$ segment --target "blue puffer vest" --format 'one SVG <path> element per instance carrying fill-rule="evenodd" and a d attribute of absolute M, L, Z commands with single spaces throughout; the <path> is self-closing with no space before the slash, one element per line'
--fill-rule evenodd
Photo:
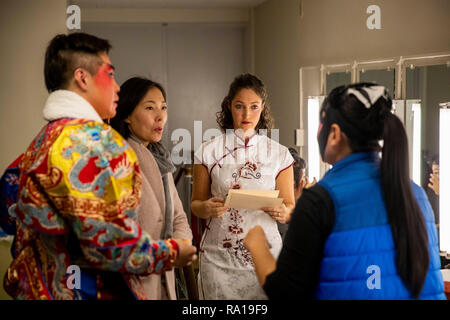
<path fill-rule="evenodd" d="M 333 200 L 335 213 L 335 221 L 334 226 L 324 246 L 324 253 L 320 273 L 320 280 L 316 293 L 316 299 L 361 299 L 365 300 L 374 299 L 412 299 L 411 295 L 398 274 L 395 260 L 396 254 L 392 233 L 383 199 L 380 181 L 379 160 L 376 153 L 354 153 L 339 161 L 332 167 L 318 183 L 325 188 Z M 430 261 L 429 271 L 419 299 L 445 299 L 443 279 L 440 270 L 440 262 L 437 232 L 434 220 L 434 215 L 428 200 L 422 188 L 412 182 L 414 194 L 424 215 L 428 233 Z"/>

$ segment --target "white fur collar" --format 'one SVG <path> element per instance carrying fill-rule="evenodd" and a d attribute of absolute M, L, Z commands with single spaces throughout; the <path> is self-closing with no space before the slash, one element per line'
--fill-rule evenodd
<path fill-rule="evenodd" d="M 75 92 L 67 90 L 58 90 L 51 93 L 47 99 L 43 112 L 44 119 L 48 121 L 57 120 L 63 118 L 78 118 L 103 122 L 99 115 L 89 102 Z"/>

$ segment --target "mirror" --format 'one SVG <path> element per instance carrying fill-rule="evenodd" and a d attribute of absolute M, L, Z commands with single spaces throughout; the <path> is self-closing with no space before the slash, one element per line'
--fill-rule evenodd
<path fill-rule="evenodd" d="M 327 95 L 335 88 L 339 86 L 351 84 L 351 72 L 349 71 L 344 71 L 342 72 L 336 72 L 330 73 L 332 72 L 327 72 L 326 79 L 326 95 Z"/>
<path fill-rule="evenodd" d="M 405 109 L 405 105 L 404 100 L 392 100 L 393 105 L 393 109 L 392 112 L 400 119 L 402 123 L 405 123 L 405 115 L 404 117 Z"/>
<path fill-rule="evenodd" d="M 450 199 L 448 195 L 450 192 L 450 145 L 447 143 L 441 143 L 439 151 L 440 164 L 439 169 L 440 181 L 439 190 L 440 194 L 439 203 L 440 212 L 443 213 L 439 216 L 440 222 L 439 221 L 440 236 L 440 250 L 447 253 L 447 258 L 450 258 L 450 217 L 448 214 L 450 210 Z M 448 137 L 450 134 L 450 101 L 440 105 L 439 122 L 440 137 Z"/>
<path fill-rule="evenodd" d="M 408 144 L 410 163 L 410 175 L 416 184 L 421 185 L 421 179 L 422 181 L 421 172 L 421 162 L 422 164 L 421 153 L 422 128 L 421 119 L 422 115 L 421 100 L 406 100 L 406 113 L 405 117 L 406 121 L 404 123 L 408 138 Z"/>
<path fill-rule="evenodd" d="M 408 67 L 406 70 L 406 100 L 418 100 L 422 101 L 422 148 L 425 162 L 431 157 L 438 154 L 439 150 L 439 104 L 450 100 L 450 68 L 446 65 L 436 65 L 432 66 Z"/>
<path fill-rule="evenodd" d="M 309 97 L 307 107 L 308 115 L 308 167 L 307 165 L 308 176 L 311 182 L 315 177 L 317 181 L 322 177 L 326 170 L 323 166 L 324 165 L 321 159 L 319 148 L 317 141 L 317 134 L 319 126 L 319 115 L 321 106 L 325 97 L 323 96 L 316 96 L 314 97 Z"/>
<path fill-rule="evenodd" d="M 379 69 L 369 70 L 361 69 L 359 72 L 359 82 L 370 82 L 378 84 L 386 87 L 392 99 L 394 98 L 395 92 L 395 72 L 394 68 L 389 68 L 385 69 Z"/>
<path fill-rule="evenodd" d="M 420 184 L 424 189 L 429 199 L 435 215 L 436 225 L 438 223 L 441 239 L 445 228 L 449 234 L 450 230 L 450 225 L 441 225 L 440 216 L 441 209 L 439 203 L 439 196 L 428 186 L 431 173 L 433 169 L 433 162 L 439 161 L 440 153 L 448 142 L 448 137 L 444 138 L 439 135 L 440 126 L 438 121 L 441 121 L 439 104 L 450 101 L 450 63 L 445 64 L 422 66 L 416 66 L 408 63 L 405 72 L 406 99 L 407 103 L 414 100 L 420 101 L 421 109 L 421 139 L 420 143 L 421 147 L 420 153 L 421 159 L 421 179 Z M 405 123 L 406 127 L 413 125 L 414 117 L 410 117 L 406 116 Z M 410 146 L 414 139 L 408 131 L 408 138 Z M 444 177 L 440 176 L 440 181 L 445 181 Z M 413 156 L 410 152 L 410 160 Z"/>

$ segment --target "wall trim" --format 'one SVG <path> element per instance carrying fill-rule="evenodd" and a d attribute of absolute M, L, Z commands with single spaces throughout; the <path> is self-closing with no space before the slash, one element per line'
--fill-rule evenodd
<path fill-rule="evenodd" d="M 225 23 L 240 23 L 244 22 L 246 23 L 250 21 L 250 9 L 177 9 L 145 8 L 141 9 L 121 8 L 81 8 L 81 16 L 82 22 L 111 22 L 134 23 Z"/>

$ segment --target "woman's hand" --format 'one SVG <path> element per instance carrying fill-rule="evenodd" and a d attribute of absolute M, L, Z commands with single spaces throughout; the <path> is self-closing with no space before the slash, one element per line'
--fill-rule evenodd
<path fill-rule="evenodd" d="M 218 218 L 220 217 L 227 212 L 228 208 L 224 206 L 224 200 L 220 198 L 216 197 L 213 197 L 203 202 L 204 207 L 204 211 L 210 219 L 211 218 Z"/>
<path fill-rule="evenodd" d="M 197 250 L 195 246 L 192 245 L 190 240 L 180 239 L 174 239 L 174 241 L 178 243 L 179 252 L 177 257 L 173 264 L 174 267 L 178 267 L 187 266 L 191 265 L 192 262 L 197 259 L 197 255 L 196 254 Z"/>
<path fill-rule="evenodd" d="M 262 210 L 268 214 L 275 220 L 285 224 L 289 223 L 293 209 L 288 207 L 283 203 L 281 204 L 283 205 L 276 207 L 265 207 L 260 209 Z"/>
<path fill-rule="evenodd" d="M 311 188 L 313 186 L 317 183 L 317 181 L 315 177 L 314 178 L 312 182 L 309 182 L 309 178 L 307 176 L 306 178 L 306 182 L 304 188 L 307 189 Z"/>
<path fill-rule="evenodd" d="M 267 239 L 264 231 L 261 226 L 257 225 L 249 230 L 243 242 L 244 246 L 251 252 L 259 247 L 264 246 L 268 247 Z"/>
<path fill-rule="evenodd" d="M 255 270 L 258 280 L 262 287 L 265 283 L 266 277 L 276 269 L 276 261 L 270 252 L 268 242 L 264 231 L 261 226 L 257 225 L 248 231 L 246 236 L 243 241 L 244 245 L 251 254 L 253 262 L 254 262 Z"/>
<path fill-rule="evenodd" d="M 202 219 L 217 218 L 222 216 L 229 209 L 224 206 L 224 200 L 220 198 L 215 197 L 211 197 L 211 182 L 210 177 L 208 171 L 206 167 L 200 164 L 194 164 L 194 178 L 192 194 L 191 206 L 191 210 L 194 215 Z"/>

